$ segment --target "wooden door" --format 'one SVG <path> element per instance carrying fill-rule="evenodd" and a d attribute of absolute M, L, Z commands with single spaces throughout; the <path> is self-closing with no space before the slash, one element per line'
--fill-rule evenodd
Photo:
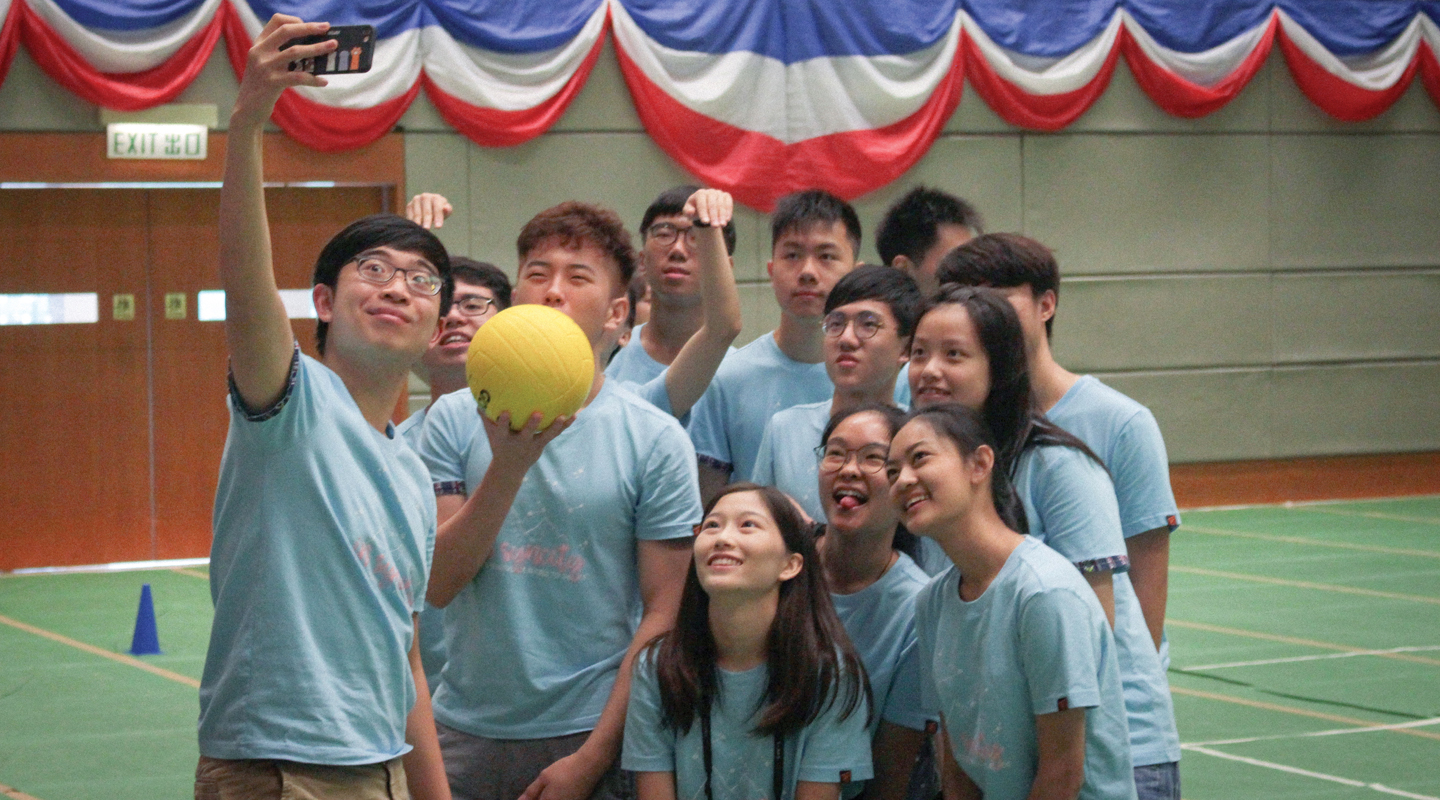
<path fill-rule="evenodd" d="M 0 568 L 109 562 L 148 558 L 151 551 L 147 359 L 149 317 L 144 303 L 147 255 L 145 194 L 134 190 L 0 190 L 0 294 L 98 293 L 98 322 L 0 326 L 0 382 L 5 400 L 0 420 Z M 132 295 L 136 303 L 133 320 L 115 320 L 111 298 L 118 294 Z"/>
<path fill-rule="evenodd" d="M 0 569 L 207 556 L 210 547 L 212 505 L 229 417 L 225 406 L 227 357 L 222 323 L 197 320 L 198 291 L 218 289 L 217 189 L 57 189 L 0 191 L 0 243 L 8 257 L 0 262 L 0 294 L 97 292 L 100 320 L 89 324 L 0 325 L 0 380 L 5 400 L 0 419 L 0 506 L 8 518 L 0 528 Z M 375 187 L 267 189 L 277 281 L 281 288 L 308 290 L 314 260 L 327 240 L 349 222 L 384 208 L 386 189 Z M 314 319 L 296 319 L 292 325 L 304 351 L 314 356 Z M 134 296 L 134 320 L 115 320 L 112 306 L 116 293 Z M 167 294 L 184 296 L 184 312 L 166 314 Z"/>

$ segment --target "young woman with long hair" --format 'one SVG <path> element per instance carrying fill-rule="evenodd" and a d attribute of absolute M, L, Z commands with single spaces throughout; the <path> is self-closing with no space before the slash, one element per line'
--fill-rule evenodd
<path fill-rule="evenodd" d="M 871 778 L 869 739 L 866 733 L 869 704 L 864 669 L 836 615 L 820 573 L 811 533 L 791 501 L 776 489 L 741 483 L 726 487 L 710 504 L 695 534 L 693 557 L 674 629 L 654 640 L 638 659 L 627 714 L 622 766 L 636 774 L 639 800 L 836 800 L 842 784 Z"/>
<path fill-rule="evenodd" d="M 1074 564 L 1095 592 L 1114 629 L 1131 740 L 1131 751 L 1138 781 L 1144 788 L 1143 800 L 1179 800 L 1179 742 L 1168 682 L 1128 575 L 1128 558 L 1113 485 L 1105 466 L 1081 441 L 1053 424 L 1039 412 L 1030 388 L 1022 328 L 1012 303 L 996 290 L 946 284 L 922 317 L 913 342 L 908 374 L 918 408 L 954 401 L 978 412 L 995 446 L 997 472 L 1008 478 L 1014 489 L 1017 530 L 1035 536 Z M 1164 781 L 1152 779 L 1158 769 L 1168 776 Z M 926 560 L 927 572 L 935 568 L 934 560 Z"/>
<path fill-rule="evenodd" d="M 912 560 L 916 538 L 899 525 L 899 514 L 889 500 L 885 466 L 890 441 L 906 414 L 888 404 L 869 404 L 841 411 L 832 417 L 823 431 L 818 453 L 818 496 L 827 521 L 816 545 L 835 609 L 869 675 L 873 712 L 870 729 L 875 777 L 866 788 L 867 800 L 902 800 L 907 796 L 929 800 L 936 792 L 933 757 L 925 747 L 927 733 L 939 716 L 923 703 L 915 628 L 915 598 L 929 578 Z"/>
<path fill-rule="evenodd" d="M 928 689 L 938 699 L 948 744 L 941 759 L 946 800 L 983 797 L 988 800 L 1120 800 L 1136 798 L 1115 643 L 1100 602 L 1068 560 L 1033 537 L 1020 535 L 996 508 L 1010 494 L 1005 475 L 996 469 L 995 441 L 974 411 L 958 404 L 940 404 L 913 413 L 892 440 L 887 467 L 891 497 L 907 528 L 938 543 L 955 566 L 927 585 L 917 598 L 917 628 L 922 671 Z"/>

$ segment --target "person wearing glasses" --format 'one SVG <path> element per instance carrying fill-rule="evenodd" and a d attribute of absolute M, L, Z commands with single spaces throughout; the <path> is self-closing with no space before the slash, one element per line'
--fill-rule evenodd
<path fill-rule="evenodd" d="M 219 209 L 220 277 L 226 296 L 230 423 L 216 494 L 210 571 L 214 616 L 201 684 L 195 798 L 391 798 L 441 798 L 449 798 L 414 627 L 427 589 L 436 531 L 436 505 L 425 465 L 397 436 L 388 418 L 406 389 L 409 371 L 429 345 L 452 299 L 448 254 L 438 239 L 420 226 L 394 215 L 365 216 L 328 241 L 317 258 L 313 276 L 319 359 L 301 353 L 276 286 L 263 186 L 262 133 L 276 102 L 288 86 L 323 86 L 326 79 L 288 68 L 291 61 L 334 51 L 334 40 L 280 50 L 293 39 L 325 33 L 329 25 L 276 14 L 254 40 L 233 111 Z"/>
<path fill-rule="evenodd" d="M 776 412 L 796 405 L 823 401 L 834 392 L 824 365 L 824 335 L 818 324 L 825 311 L 826 298 L 838 280 L 854 269 L 861 241 L 861 227 L 854 209 L 842 199 L 822 190 L 806 190 L 781 197 L 771 219 L 772 255 L 766 267 L 781 314 L 780 326 L 731 354 L 719 368 L 711 386 L 696 405 L 688 428 L 698 456 L 702 497 L 711 497 L 730 480 L 750 480 L 766 424 Z"/>
<path fill-rule="evenodd" d="M 661 192 L 645 211 L 638 229 L 642 240 L 639 274 L 649 289 L 650 307 L 648 321 L 638 317 L 628 343 L 612 358 L 605 371 L 608 377 L 641 385 L 647 384 L 673 363 L 684 347 L 701 329 L 705 321 L 703 298 L 703 272 L 692 217 L 684 213 L 687 202 L 702 187 L 683 184 Z M 733 220 L 723 225 L 722 234 L 727 262 L 737 246 Z"/>
<path fill-rule="evenodd" d="M 821 522 L 827 518 L 817 482 L 817 445 L 824 445 L 820 434 L 834 415 L 865 403 L 892 404 L 894 385 L 907 360 L 910 341 L 924 301 L 913 279 L 903 272 L 882 266 L 862 266 L 840 279 L 826 298 L 822 325 L 824 368 L 833 387 L 830 398 L 777 411 L 764 428 L 750 478 L 756 483 L 775 486 L 795 499 L 810 517 Z"/>
<path fill-rule="evenodd" d="M 890 441 L 905 419 L 905 413 L 890 404 L 869 402 L 837 412 L 830 420 L 821 437 L 818 483 L 827 523 L 821 526 L 816 548 L 836 612 L 866 669 L 874 712 L 868 728 L 875 774 L 864 795 L 872 800 L 902 800 L 907 797 L 930 800 L 939 792 L 932 750 L 925 745 L 940 716 L 923 695 L 916 624 L 916 598 L 930 578 L 911 558 L 918 549 L 917 538 L 899 526 L 899 512 L 889 500 L 886 461 Z"/>

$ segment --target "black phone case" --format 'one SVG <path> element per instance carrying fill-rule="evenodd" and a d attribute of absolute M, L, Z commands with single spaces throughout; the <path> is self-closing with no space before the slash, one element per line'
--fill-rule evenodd
<path fill-rule="evenodd" d="M 339 43 L 337 49 L 322 57 L 301 59 L 289 63 L 290 71 L 302 70 L 318 75 L 359 73 L 368 72 L 371 68 L 375 43 L 374 27 L 370 25 L 353 25 L 349 26 L 334 26 L 323 34 L 294 39 L 282 45 L 281 50 L 298 45 L 314 44 L 335 38 Z"/>

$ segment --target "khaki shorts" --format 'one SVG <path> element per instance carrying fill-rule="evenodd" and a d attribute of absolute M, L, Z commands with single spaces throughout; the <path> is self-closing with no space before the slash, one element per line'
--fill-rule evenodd
<path fill-rule="evenodd" d="M 197 766 L 194 800 L 410 800 L 404 769 L 399 757 L 383 763 L 355 766 L 318 765 L 267 759 L 243 760 L 214 759 L 202 755 Z"/>

